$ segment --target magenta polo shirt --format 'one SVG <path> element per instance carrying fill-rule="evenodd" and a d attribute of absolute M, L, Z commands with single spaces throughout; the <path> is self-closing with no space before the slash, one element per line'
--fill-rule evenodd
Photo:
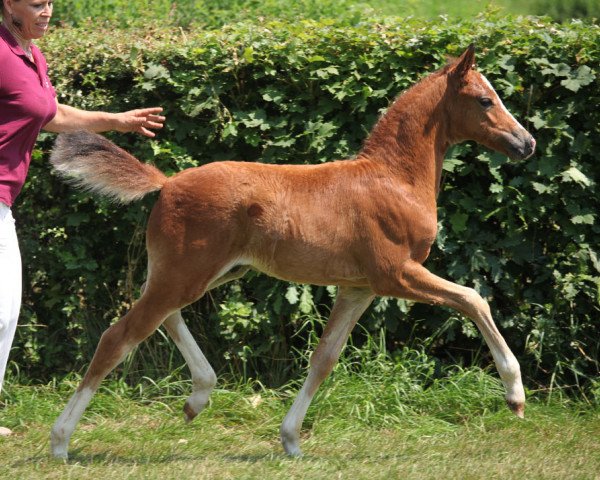
<path fill-rule="evenodd" d="M 36 63 L 31 62 L 9 31 L 0 24 L 0 201 L 11 206 L 22 189 L 30 164 L 32 151 L 37 137 L 42 127 L 48 123 L 56 114 L 56 94 L 47 74 L 47 65 L 45 59 L 39 49 L 32 44 L 31 50 Z"/>

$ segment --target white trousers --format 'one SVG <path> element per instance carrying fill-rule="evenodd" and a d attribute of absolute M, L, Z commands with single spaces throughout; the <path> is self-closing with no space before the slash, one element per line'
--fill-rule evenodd
<path fill-rule="evenodd" d="M 10 350 L 15 334 L 21 301 L 22 276 L 20 252 L 15 228 L 15 224 L 10 207 L 0 202 L 0 393 L 1 391 Z"/>

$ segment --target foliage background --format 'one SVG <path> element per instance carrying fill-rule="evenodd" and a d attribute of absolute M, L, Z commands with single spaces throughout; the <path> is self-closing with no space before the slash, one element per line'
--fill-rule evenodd
<path fill-rule="evenodd" d="M 479 50 L 478 64 L 510 109 L 536 137 L 539 151 L 531 159 L 517 163 L 468 143 L 455 147 L 448 156 L 439 203 L 439 237 L 426 266 L 440 275 L 475 288 L 490 301 L 495 318 L 521 363 L 530 388 L 579 386 L 584 394 L 597 386 L 600 335 L 598 325 L 600 278 L 597 182 L 599 178 L 599 28 L 593 22 L 554 23 L 548 19 L 487 15 L 455 23 L 386 17 L 366 19 L 350 11 L 334 20 L 257 20 L 225 25 L 217 31 L 181 22 L 185 30 L 157 24 L 117 29 L 81 21 L 80 27 L 55 29 L 42 43 L 61 102 L 88 109 L 119 110 L 145 105 L 163 105 L 168 118 L 167 128 L 153 141 L 121 135 L 110 138 L 145 161 L 152 161 L 168 173 L 222 159 L 288 163 L 311 163 L 349 157 L 358 151 L 371 126 L 395 96 L 475 41 Z M 25 268 L 24 306 L 12 360 L 25 376 L 42 380 L 86 367 L 102 331 L 129 308 L 144 277 L 143 225 L 154 199 L 121 208 L 73 191 L 53 177 L 46 161 L 54 136 L 43 133 L 36 151 L 28 183 L 15 207 Z M 259 378 L 263 383 L 277 386 L 288 380 L 300 366 L 292 360 L 318 335 L 336 289 L 287 284 L 252 273 L 245 279 L 214 290 L 184 312 L 191 329 L 218 373 Z M 472 324 L 450 311 L 382 297 L 368 310 L 352 340 L 359 345 L 369 335 L 379 338 L 393 354 L 408 346 L 425 346 L 440 367 L 445 363 L 490 365 L 491 357 Z M 130 380 L 163 374 L 184 363 L 172 344 L 160 333 L 141 346 L 117 372 Z"/>

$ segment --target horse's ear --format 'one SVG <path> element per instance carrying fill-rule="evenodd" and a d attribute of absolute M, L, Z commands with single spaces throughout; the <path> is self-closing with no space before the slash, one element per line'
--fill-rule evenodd
<path fill-rule="evenodd" d="M 474 67 L 475 63 L 475 45 L 471 44 L 467 49 L 460 57 L 452 70 L 452 75 L 460 81 L 465 82 L 466 77 L 469 71 Z"/>

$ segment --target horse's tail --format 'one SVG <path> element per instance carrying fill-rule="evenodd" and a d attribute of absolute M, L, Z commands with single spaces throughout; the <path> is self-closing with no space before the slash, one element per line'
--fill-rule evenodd
<path fill-rule="evenodd" d="M 137 159 L 105 138 L 97 134 L 86 131 L 59 134 L 51 155 L 50 161 L 57 172 L 71 183 L 80 188 L 108 197 L 117 202 L 128 203 L 138 199 L 153 191 L 160 190 L 168 179 L 162 172 L 152 165 L 142 163 Z"/>

